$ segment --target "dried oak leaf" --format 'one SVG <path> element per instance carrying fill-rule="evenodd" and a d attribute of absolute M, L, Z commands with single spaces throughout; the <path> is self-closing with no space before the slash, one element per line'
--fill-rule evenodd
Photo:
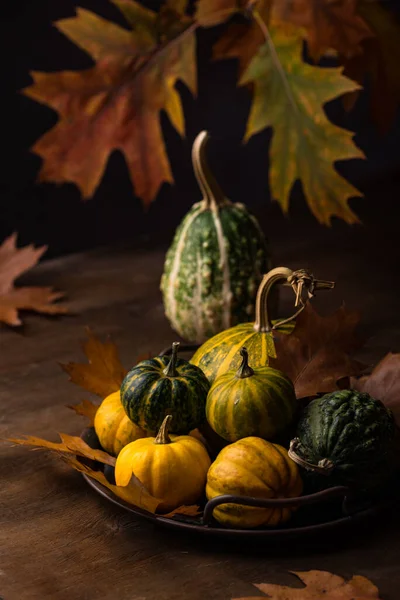
<path fill-rule="evenodd" d="M 18 326 L 23 324 L 18 315 L 18 310 L 30 310 L 45 314 L 65 314 L 67 310 L 66 306 L 59 304 L 55 305 L 51 303 L 65 295 L 61 292 L 56 292 L 50 287 L 15 287 L 14 282 L 22 273 L 33 267 L 47 250 L 47 245 L 36 249 L 31 245 L 20 248 L 16 248 L 17 234 L 13 232 L 0 246 L 0 321 L 12 326 Z"/>
<path fill-rule="evenodd" d="M 180 0 L 168 0 L 157 13 L 132 0 L 111 0 L 124 15 L 128 28 L 124 28 L 87 10 L 78 7 L 76 16 L 58 21 L 54 26 L 94 59 L 95 66 L 86 70 L 50 73 L 32 72 L 34 84 L 24 89 L 25 95 L 54 109 L 60 115 L 57 124 L 34 144 L 32 150 L 44 159 L 38 179 L 58 183 L 73 182 L 79 187 L 84 198 L 91 198 L 100 182 L 110 155 L 116 149 L 124 154 L 136 193 L 147 205 L 154 198 L 163 182 L 174 182 L 161 130 L 160 111 L 165 110 L 173 126 L 183 136 L 185 127 L 182 105 L 175 84 L 180 79 L 195 95 L 196 91 L 195 43 L 193 21 L 184 15 L 187 2 Z"/>
<path fill-rule="evenodd" d="M 382 401 L 386 406 L 392 410 L 398 426 L 400 427 L 400 353 L 388 353 L 374 368 L 370 374 L 359 378 L 353 377 L 350 378 L 350 387 L 359 391 L 368 393 L 374 398 Z"/>
<path fill-rule="evenodd" d="M 360 374 L 364 367 L 361 363 L 351 358 L 351 354 L 363 345 L 364 340 L 356 336 L 355 331 L 360 319 L 359 313 L 348 311 L 343 306 L 329 316 L 321 317 L 314 309 L 308 301 L 305 308 L 297 318 L 295 326 L 290 335 L 274 332 L 274 339 L 277 357 L 269 359 L 271 366 L 284 372 L 293 382 L 298 400 L 319 393 L 326 393 L 339 389 L 337 381 L 347 376 Z"/>
<path fill-rule="evenodd" d="M 80 437 L 72 436 L 66 434 L 58 433 L 62 443 L 57 443 L 33 436 L 25 436 L 22 438 L 7 438 L 7 441 L 13 442 L 14 444 L 32 446 L 38 448 L 42 448 L 52 450 L 59 454 L 71 454 L 76 455 L 113 466 L 115 465 L 115 457 L 110 456 L 109 454 L 101 450 L 90 448 Z"/>
<path fill-rule="evenodd" d="M 298 0 L 279 0 L 273 4 L 274 16 L 283 21 L 289 22 L 305 29 L 310 56 L 317 62 L 327 50 L 335 49 L 342 58 L 350 58 L 362 53 L 362 41 L 373 38 L 373 33 L 367 24 L 357 12 L 357 0 Z"/>
<path fill-rule="evenodd" d="M 384 133 L 388 131 L 397 113 L 400 103 L 400 72 L 398 64 L 400 53 L 400 23 L 396 15 L 387 10 L 378 2 L 371 2 L 367 0 L 361 0 L 358 5 L 358 12 L 374 33 L 374 38 L 365 40 L 362 46 L 363 50 L 361 54 L 345 61 L 345 74 L 362 85 L 368 77 L 370 85 L 370 102 L 372 115 L 380 131 Z M 356 91 L 344 96 L 344 104 L 347 109 L 352 108 L 360 92 Z"/>
<path fill-rule="evenodd" d="M 342 160 L 365 157 L 363 153 L 353 142 L 353 133 L 330 122 L 323 108 L 328 101 L 359 88 L 358 84 L 342 75 L 342 68 L 325 68 L 313 66 L 305 63 L 302 56 L 302 38 L 300 30 L 293 25 L 274 22 L 267 28 L 262 14 L 257 12 L 258 20 L 268 40 L 260 45 L 260 38 L 253 40 L 254 27 L 242 29 L 242 36 L 238 35 L 238 28 L 232 29 L 223 46 L 217 47 L 217 56 L 221 57 L 222 50 L 226 56 L 238 57 L 243 72 L 238 84 L 252 87 L 253 98 L 244 141 L 266 128 L 272 126 L 273 133 L 269 151 L 270 157 L 269 179 L 271 194 L 274 200 L 278 201 L 284 213 L 288 212 L 291 191 L 296 180 L 301 181 L 305 197 L 311 211 L 320 223 L 329 225 L 333 215 L 349 223 L 359 222 L 358 218 L 348 205 L 348 199 L 363 195 L 336 171 L 335 163 Z M 255 48 L 257 52 L 249 60 Z"/>
<path fill-rule="evenodd" d="M 295 575 L 304 583 L 306 587 L 296 588 L 271 584 L 253 584 L 267 596 L 256 596 L 241 598 L 237 598 L 232 600 L 263 600 L 267 597 L 276 600 L 320 600 L 324 598 L 331 600 L 380 600 L 379 591 L 377 587 L 369 580 L 363 576 L 355 575 L 347 582 L 341 577 L 326 571 L 311 570 L 306 572 L 290 572 Z"/>
<path fill-rule="evenodd" d="M 99 405 L 91 402 L 90 400 L 84 399 L 81 403 L 74 405 L 68 405 L 68 408 L 74 410 L 76 414 L 86 417 L 89 420 L 88 425 L 89 427 L 94 425 L 94 419 Z"/>
<path fill-rule="evenodd" d="M 125 370 L 120 361 L 116 345 L 110 341 L 103 342 L 87 328 L 88 339 L 83 345 L 83 350 L 88 359 L 89 364 L 74 363 L 60 364 L 63 370 L 69 374 L 71 381 L 88 391 L 103 398 L 118 390 L 127 371 Z"/>

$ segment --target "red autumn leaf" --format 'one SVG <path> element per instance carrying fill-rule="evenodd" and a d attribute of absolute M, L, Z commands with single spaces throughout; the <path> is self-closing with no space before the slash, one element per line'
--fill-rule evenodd
<path fill-rule="evenodd" d="M 18 315 L 18 310 L 30 310 L 45 314 L 64 314 L 68 311 L 64 305 L 51 303 L 63 297 L 64 293 L 55 291 L 50 287 L 15 287 L 14 282 L 21 274 L 33 267 L 47 250 L 47 245 L 36 249 L 31 245 L 20 248 L 16 247 L 17 234 L 13 233 L 10 237 L 6 238 L 0 246 L 0 321 L 12 326 L 17 326 L 23 324 Z"/>
<path fill-rule="evenodd" d="M 297 398 L 299 399 L 321 393 L 331 392 L 339 388 L 337 384 L 338 380 L 347 376 L 359 374 L 364 366 L 359 362 L 351 358 L 351 354 L 362 346 L 363 341 L 355 335 L 355 331 L 360 319 L 359 313 L 347 311 L 343 305 L 334 313 L 325 317 L 320 317 L 308 301 L 302 313 L 297 317 L 295 326 L 289 336 L 275 331 L 274 338 L 277 358 L 270 360 L 271 366 L 286 373 L 294 383 Z"/>
<path fill-rule="evenodd" d="M 56 27 L 93 58 L 95 66 L 87 70 L 50 73 L 32 72 L 33 84 L 24 90 L 25 95 L 54 109 L 59 117 L 57 124 L 36 142 L 32 150 L 44 159 L 38 179 L 58 183 L 73 182 L 79 187 L 84 198 L 91 197 L 100 183 L 110 155 L 115 149 L 124 154 L 136 193 L 147 205 L 154 198 L 163 182 L 172 182 L 173 178 L 161 130 L 160 113 L 163 109 L 178 132 L 183 136 L 185 126 L 181 101 L 175 85 L 178 80 L 184 82 L 192 93 L 196 94 L 195 40 L 192 20 L 184 15 L 187 2 L 180 0 L 170 0 L 162 7 L 160 15 L 132 0 L 112 0 L 124 15 L 128 28 L 124 28 L 82 8 L 78 8 L 76 16 L 55 22 Z"/>

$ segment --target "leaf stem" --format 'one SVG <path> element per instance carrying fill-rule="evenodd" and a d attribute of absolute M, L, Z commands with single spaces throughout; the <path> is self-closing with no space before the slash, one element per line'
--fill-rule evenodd
<path fill-rule="evenodd" d="M 253 10 L 253 17 L 255 21 L 258 25 L 263 34 L 271 52 L 274 61 L 277 69 L 281 78 L 288 98 L 294 110 L 298 115 L 299 109 L 294 97 L 287 78 L 284 68 L 283 68 L 277 52 L 273 41 L 268 28 L 266 24 L 257 10 Z"/>

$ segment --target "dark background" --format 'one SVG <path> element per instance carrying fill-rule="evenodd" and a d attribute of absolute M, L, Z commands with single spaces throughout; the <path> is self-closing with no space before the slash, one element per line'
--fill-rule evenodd
<path fill-rule="evenodd" d="M 123 157 L 118 151 L 111 155 L 105 175 L 94 197 L 88 201 L 82 201 L 76 185 L 39 184 L 35 182 L 41 159 L 29 151 L 33 143 L 57 121 L 56 113 L 17 92 L 31 83 L 29 70 L 50 71 L 87 68 L 92 65 L 91 59 L 51 25 L 53 21 L 74 15 L 74 8 L 78 5 L 123 24 L 119 10 L 104 0 L 34 0 L 21 1 L 0 8 L 2 31 L 3 55 L 6 59 L 3 83 L 3 132 L 2 146 L 6 156 L 2 158 L 0 212 L 0 241 L 15 230 L 19 232 L 19 244 L 49 244 L 46 258 L 84 249 L 127 241 L 140 245 L 169 241 L 177 225 L 190 206 L 201 197 L 193 174 L 190 157 L 191 145 L 199 130 L 207 129 L 212 137 L 209 147 L 209 161 L 226 195 L 235 201 L 244 201 L 260 219 L 266 231 L 279 227 L 288 232 L 294 228 L 322 229 L 311 214 L 303 199 L 300 185 L 296 184 L 292 193 L 289 217 L 284 217 L 278 204 L 270 202 L 268 182 L 268 147 L 270 133 L 264 130 L 245 145 L 241 143 L 251 99 L 248 90 L 236 88 L 237 61 L 210 62 L 211 46 L 222 28 L 198 32 L 198 64 L 199 94 L 195 100 L 183 85 L 178 85 L 184 104 L 187 138 L 181 139 L 165 116 L 161 116 L 167 148 L 175 179 L 175 186 L 164 185 L 155 201 L 145 210 L 134 192 Z M 400 120 L 399 115 L 388 134 L 381 135 L 370 119 L 367 87 L 350 113 L 344 111 L 340 100 L 332 102 L 326 110 L 334 122 L 355 132 L 355 142 L 367 155 L 368 161 L 357 160 L 340 163 L 337 169 L 364 193 L 365 198 L 351 200 L 351 206 L 363 222 L 362 228 L 397 228 L 400 194 Z M 332 224 L 333 231 L 350 227 L 335 218 Z M 157 8 L 158 2 L 146 2 L 152 8 Z"/>

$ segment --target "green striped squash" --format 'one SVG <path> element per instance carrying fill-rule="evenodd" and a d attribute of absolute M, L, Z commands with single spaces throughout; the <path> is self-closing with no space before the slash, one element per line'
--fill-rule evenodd
<path fill-rule="evenodd" d="M 224 197 L 217 183 L 208 169 L 204 153 L 204 147 L 208 133 L 202 132 L 195 141 L 193 148 L 193 159 L 194 169 L 204 196 L 202 201 L 194 204 L 177 229 L 172 244 L 167 252 L 160 287 L 162 294 L 165 313 L 173 329 L 186 340 L 201 343 L 218 333 L 238 323 L 254 320 L 254 307 L 257 289 L 263 275 L 271 266 L 266 239 L 255 217 L 251 215 L 244 204 L 233 203 Z"/>
<path fill-rule="evenodd" d="M 271 441 L 286 430 L 293 420 L 297 405 L 294 387 L 290 379 L 280 371 L 266 366 L 253 369 L 249 366 L 247 349 L 243 347 L 240 352 L 242 363 L 237 371 L 229 371 L 215 380 L 207 396 L 206 409 L 207 421 L 216 433 L 226 440 L 233 442 L 246 437 L 254 436 Z"/>
<path fill-rule="evenodd" d="M 169 431 L 176 434 L 187 434 L 205 421 L 205 404 L 210 385 L 201 369 L 178 357 L 177 354 L 179 342 L 172 344 L 172 357 L 160 356 L 142 361 L 132 368 L 125 377 L 121 385 L 121 401 L 126 413 L 133 423 L 145 431 L 152 432 L 158 431 L 167 415 L 172 415 Z"/>
<path fill-rule="evenodd" d="M 238 370 L 241 361 L 240 352 L 241 346 L 246 346 L 253 367 L 259 367 L 268 365 L 269 357 L 276 357 L 275 347 L 273 337 L 273 327 L 284 333 L 290 333 L 294 326 L 293 322 L 284 323 L 280 325 L 277 321 L 270 321 L 269 312 L 270 295 L 274 285 L 286 280 L 294 272 L 284 267 L 277 267 L 264 276 L 257 293 L 255 312 L 255 322 L 247 323 L 242 323 L 219 333 L 201 345 L 191 359 L 191 363 L 201 368 L 209 380 L 211 384 L 219 377 L 230 370 Z"/>

